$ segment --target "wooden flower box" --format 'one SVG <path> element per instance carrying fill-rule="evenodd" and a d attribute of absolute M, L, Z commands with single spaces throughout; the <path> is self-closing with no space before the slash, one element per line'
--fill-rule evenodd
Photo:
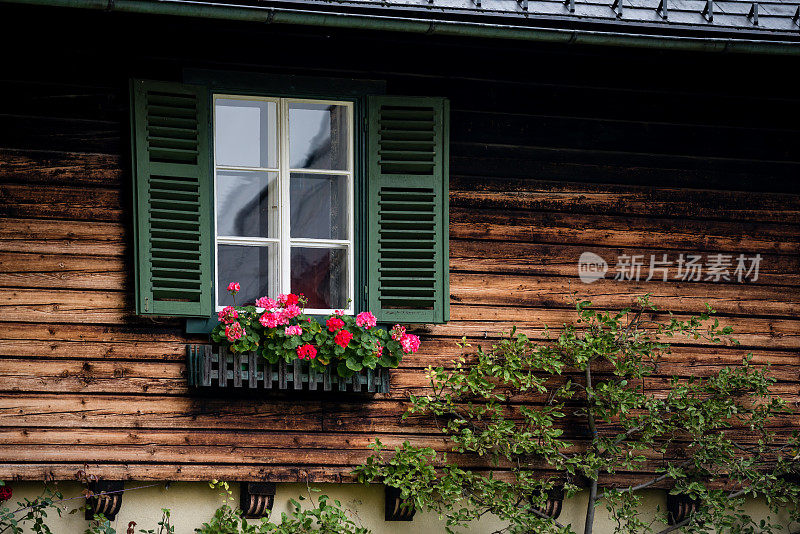
<path fill-rule="evenodd" d="M 389 393 L 389 374 L 387 368 L 365 369 L 348 379 L 341 378 L 328 368 L 322 374 L 309 369 L 309 364 L 300 360 L 290 363 L 281 360 L 275 364 L 271 364 L 254 352 L 244 353 L 232 353 L 225 348 L 211 345 L 187 345 L 188 373 L 188 381 L 190 388 L 211 390 L 230 389 L 241 391 L 248 390 L 274 390 L 333 391 L 359 393 Z"/>

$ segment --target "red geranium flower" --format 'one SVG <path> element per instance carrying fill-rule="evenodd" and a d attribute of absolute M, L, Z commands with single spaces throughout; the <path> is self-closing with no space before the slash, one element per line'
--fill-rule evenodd
<path fill-rule="evenodd" d="M 353 334 L 346 330 L 340 330 L 336 335 L 334 339 L 335 343 L 344 348 L 348 345 L 353 336 Z"/>
<path fill-rule="evenodd" d="M 10 499 L 12 497 L 13 493 L 12 489 L 8 486 L 0 486 L 0 502 Z"/>
<path fill-rule="evenodd" d="M 287 294 L 283 294 L 279 295 L 278 300 L 283 307 L 287 307 L 292 305 L 296 305 L 299 303 L 299 299 L 298 295 L 291 293 Z"/>
<path fill-rule="evenodd" d="M 312 344 L 306 344 L 301 346 L 297 347 L 296 351 L 300 360 L 307 360 L 314 359 L 317 354 L 317 350 Z"/>
<path fill-rule="evenodd" d="M 343 320 L 337 317 L 331 317 L 326 321 L 326 325 L 330 332 L 334 332 L 344 327 L 345 324 Z"/>

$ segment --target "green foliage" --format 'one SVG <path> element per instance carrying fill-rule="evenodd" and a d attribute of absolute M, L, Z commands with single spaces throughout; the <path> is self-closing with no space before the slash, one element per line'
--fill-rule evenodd
<path fill-rule="evenodd" d="M 269 524 L 266 519 L 262 519 L 258 524 L 249 524 L 243 516 L 241 511 L 232 507 L 226 503 L 216 510 L 211 520 L 194 531 L 201 534 L 259 534 L 271 532 Z"/>
<path fill-rule="evenodd" d="M 211 520 L 194 531 L 199 534 L 302 534 L 314 532 L 326 534 L 369 534 L 368 530 L 358 526 L 350 519 L 338 500 L 330 501 L 326 495 L 319 495 L 318 504 L 314 502 L 309 491 L 310 508 L 303 509 L 299 501 L 305 500 L 304 496 L 289 500 L 292 508 L 290 514 L 282 513 L 280 523 L 270 523 L 267 518 L 263 518 L 256 524 L 248 523 L 239 509 L 234 508 L 229 504 L 231 495 L 227 483 L 212 481 L 211 486 L 221 488 L 228 501 L 216 510 Z"/>
<path fill-rule="evenodd" d="M 173 525 L 171 523 L 171 513 L 170 509 L 162 508 L 162 518 L 157 525 L 159 529 L 140 529 L 140 534 L 174 534 L 175 530 Z"/>
<path fill-rule="evenodd" d="M 602 503 L 616 523 L 615 533 L 652 533 L 655 526 L 639 517 L 639 491 L 660 483 L 702 501 L 702 509 L 676 528 L 689 532 L 767 532 L 776 527 L 770 520 L 759 525 L 741 509 L 745 496 L 764 496 L 773 513 L 790 506 L 795 521 L 800 517 L 794 505 L 800 492 L 789 476 L 798 458 L 798 435 L 781 439 L 770 429 L 776 416 L 790 409 L 783 400 L 770 394 L 773 381 L 766 369 L 754 367 L 750 354 L 738 366 L 724 368 L 712 377 L 674 377 L 666 389 L 657 374 L 662 358 L 671 352 L 670 342 L 703 340 L 712 358 L 713 344 L 736 344 L 730 327 L 721 327 L 712 309 L 684 320 L 669 316 L 668 321 L 659 321 L 655 306 L 644 296 L 634 307 L 617 312 L 597 311 L 587 302 L 578 302 L 576 323 L 565 325 L 559 336 L 538 344 L 516 330 L 486 351 L 479 347 L 470 362 L 462 356 L 451 369 L 428 369 L 432 394 L 412 397 L 406 417 L 433 417 L 447 440 L 450 454 L 405 443 L 389 455 L 377 441 L 374 455 L 355 471 L 362 482 L 381 482 L 398 488 L 420 508 L 446 516 L 449 532 L 489 513 L 508 523 L 507 532 L 574 532 L 572 527 L 544 517 L 541 512 L 548 488 L 564 484 L 568 497 L 586 486 L 597 494 L 587 507 L 586 534 L 592 531 L 595 507 Z M 621 471 L 646 471 L 658 459 L 658 473 L 638 486 L 597 488 L 600 480 Z M 469 457 L 487 457 L 504 477 L 459 467 Z M 542 476 L 545 466 L 556 475 Z"/>
<path fill-rule="evenodd" d="M 47 524 L 48 512 L 54 512 L 61 516 L 61 510 L 54 504 L 63 498 L 62 494 L 49 485 L 45 485 L 41 495 L 33 499 L 25 498 L 17 503 L 17 507 L 13 509 L 6 506 L 0 508 L 0 534 L 20 534 L 26 529 L 35 534 L 53 534 Z"/>
<path fill-rule="evenodd" d="M 371 534 L 368 529 L 357 526 L 344 509 L 338 500 L 331 500 L 325 495 L 318 496 L 316 504 L 309 493 L 310 507 L 302 508 L 300 501 L 306 500 L 303 496 L 290 500 L 291 513 L 282 513 L 279 523 L 270 523 L 266 517 L 254 523 L 248 523 L 239 509 L 233 507 L 233 494 L 227 482 L 213 480 L 209 486 L 218 490 L 225 501 L 215 512 L 211 520 L 194 531 L 200 534 L 304 534 L 312 532 L 326 534 Z M 36 534 L 53 534 L 46 522 L 47 511 L 56 510 L 60 516 L 60 510 L 56 504 L 63 500 L 63 496 L 46 485 L 42 495 L 33 500 L 25 499 L 17 503 L 19 507 L 13 511 L 6 507 L 0 509 L 0 534 L 22 534 L 27 531 Z M 111 522 L 101 514 L 95 514 L 84 534 L 117 534 Z M 175 534 L 175 528 L 171 523 L 171 510 L 164 508 L 156 529 L 139 529 L 139 534 Z M 135 522 L 130 522 L 127 533 L 134 533 Z"/>
<path fill-rule="evenodd" d="M 88 528 L 84 532 L 84 534 L 116 534 L 116 531 L 111 524 L 111 521 L 106 518 L 103 514 L 95 514 Z"/>
<path fill-rule="evenodd" d="M 369 534 L 370 530 L 358 526 L 349 518 L 338 500 L 331 501 L 326 495 L 320 495 L 316 504 L 311 500 L 312 508 L 303 509 L 300 502 L 294 499 L 289 500 L 293 510 L 289 514 L 283 513 L 279 524 L 269 526 L 273 529 L 265 531 L 279 534 L 298 534 L 316 532 L 326 534 Z M 300 500 L 305 500 L 301 495 Z"/>

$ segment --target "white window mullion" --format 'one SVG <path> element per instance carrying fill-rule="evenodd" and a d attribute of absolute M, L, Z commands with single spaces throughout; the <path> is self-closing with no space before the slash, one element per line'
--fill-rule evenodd
<path fill-rule="evenodd" d="M 291 168 L 290 171 L 293 172 L 305 174 L 335 175 L 350 175 L 353 173 L 348 170 L 331 170 L 321 169 L 305 168 L 307 169 L 299 168 Z"/>
<path fill-rule="evenodd" d="M 289 143 L 289 124 L 288 101 L 281 98 L 278 112 L 279 120 L 278 136 L 279 142 L 279 177 L 280 215 L 281 219 L 280 230 L 280 240 L 281 281 L 278 293 L 289 293 L 291 289 L 291 275 L 290 271 L 291 259 L 290 222 L 290 198 Z"/>
<path fill-rule="evenodd" d="M 292 245 L 297 246 L 316 248 L 343 248 L 351 245 L 351 241 L 347 240 L 326 240 L 316 239 L 294 238 L 290 240 Z"/>
<path fill-rule="evenodd" d="M 349 127 L 348 152 L 348 169 L 350 173 L 348 177 L 348 238 L 349 242 L 347 259 L 348 263 L 348 295 L 351 300 L 347 307 L 347 312 L 353 315 L 355 308 L 355 273 L 356 267 L 354 259 L 354 246 L 356 241 L 354 220 L 356 207 L 356 201 L 354 192 L 355 170 L 355 141 L 356 137 L 355 132 L 356 127 L 354 119 L 354 107 L 351 102 L 348 106 L 348 123 Z"/>

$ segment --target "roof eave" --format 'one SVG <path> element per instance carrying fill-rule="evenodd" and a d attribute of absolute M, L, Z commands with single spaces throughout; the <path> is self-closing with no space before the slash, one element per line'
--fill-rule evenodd
<path fill-rule="evenodd" d="M 254 22 L 273 24 L 287 24 L 455 36 L 549 42 L 553 43 L 599 45 L 688 51 L 787 55 L 800 56 L 800 40 L 789 39 L 782 35 L 755 36 L 748 34 L 744 37 L 735 32 L 707 35 L 696 35 L 676 33 L 666 34 L 646 33 L 651 28 L 606 25 L 593 29 L 574 27 L 570 28 L 504 24 L 434 18 L 404 17 L 315 9 L 296 9 L 263 5 L 223 3 L 186 0 L 4 0 L 9 3 L 54 7 L 74 8 L 117 12 Z M 631 29 L 621 32 L 622 27 Z"/>

